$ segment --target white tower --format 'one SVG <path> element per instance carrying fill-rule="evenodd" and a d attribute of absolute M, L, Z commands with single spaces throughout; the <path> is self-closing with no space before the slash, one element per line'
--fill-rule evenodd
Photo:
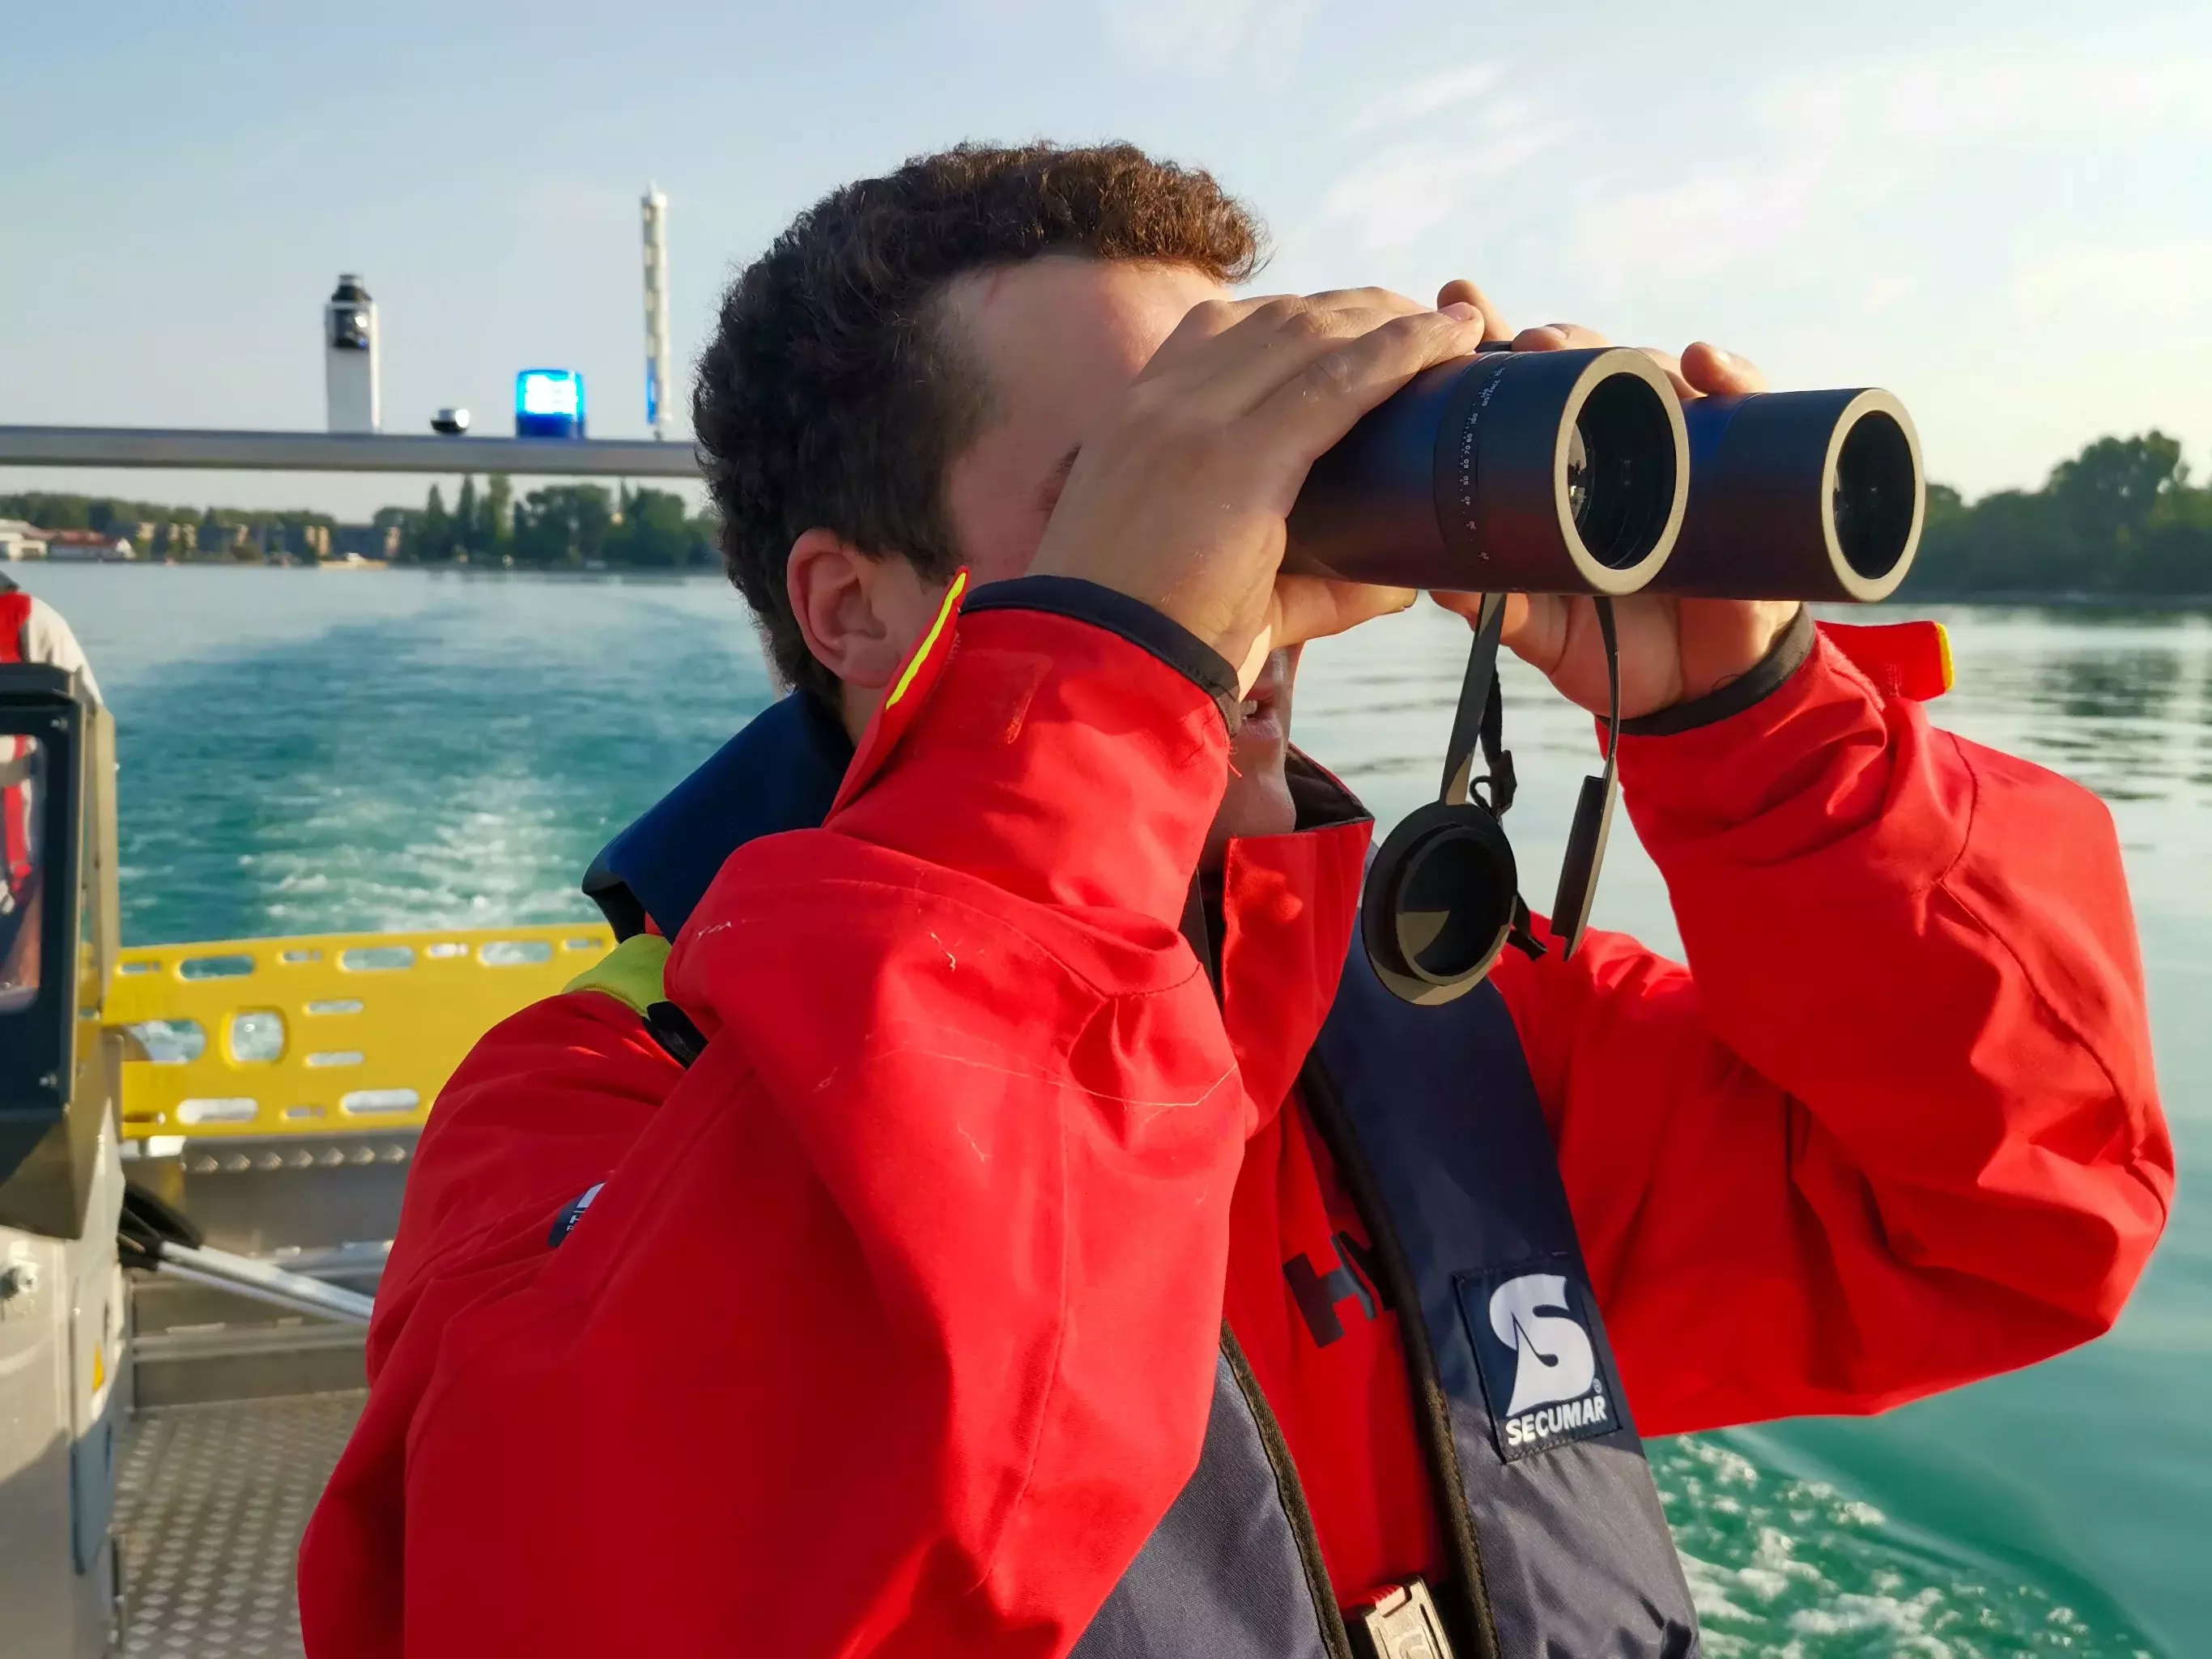
<path fill-rule="evenodd" d="M 666 235 L 667 198 L 651 185 L 641 201 L 646 345 L 646 417 L 656 440 L 667 436 L 667 404 L 671 388 Z"/>
<path fill-rule="evenodd" d="M 336 433 L 373 433 L 380 429 L 380 356 L 376 307 L 356 276 L 345 273 L 325 307 L 325 329 L 328 430 Z"/>

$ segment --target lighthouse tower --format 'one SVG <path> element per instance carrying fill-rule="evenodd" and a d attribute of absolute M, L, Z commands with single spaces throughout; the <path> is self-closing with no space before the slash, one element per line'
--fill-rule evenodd
<path fill-rule="evenodd" d="M 373 433 L 380 429 L 380 356 L 376 307 L 356 275 L 343 274 L 325 312 L 327 416 L 328 429 L 334 433 Z"/>
<path fill-rule="evenodd" d="M 651 185 L 641 201 L 646 345 L 646 417 L 656 440 L 667 436 L 667 405 L 671 390 L 666 234 L 667 198 Z"/>

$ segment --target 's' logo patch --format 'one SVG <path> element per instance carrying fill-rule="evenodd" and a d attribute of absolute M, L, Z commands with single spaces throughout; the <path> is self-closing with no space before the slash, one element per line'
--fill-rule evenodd
<path fill-rule="evenodd" d="M 1455 1282 L 1462 1313 L 1476 1355 L 1500 1455 L 1509 1462 L 1567 1443 L 1610 1433 L 1622 1426 L 1617 1389 L 1593 1335 L 1596 1316 L 1588 1288 L 1565 1262 L 1559 1272 L 1509 1271 L 1459 1276 Z"/>

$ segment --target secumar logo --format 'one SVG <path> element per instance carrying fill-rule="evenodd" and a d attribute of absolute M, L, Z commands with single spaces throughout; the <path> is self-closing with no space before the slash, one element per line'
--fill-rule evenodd
<path fill-rule="evenodd" d="M 1559 1262 L 1559 1271 L 1531 1271 L 1525 1267 L 1459 1277 L 1456 1285 L 1463 1315 L 1475 1352 L 1499 1454 L 1509 1462 L 1575 1441 L 1613 1432 L 1623 1425 L 1615 1385 L 1597 1340 L 1595 1311 L 1587 1287 L 1568 1263 Z"/>

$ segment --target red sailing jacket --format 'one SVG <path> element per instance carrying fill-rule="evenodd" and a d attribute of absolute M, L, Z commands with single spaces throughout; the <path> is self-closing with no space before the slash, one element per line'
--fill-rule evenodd
<path fill-rule="evenodd" d="M 1227 757 L 1221 715 L 1196 684 L 1124 638 L 1071 617 L 1000 609 L 933 635 L 910 696 L 878 718 L 826 823 L 740 847 L 674 944 L 665 987 L 712 1040 L 687 1073 L 613 997 L 582 991 L 529 1008 L 487 1036 L 451 1082 L 423 1138 L 370 1338 L 371 1400 L 302 1547 L 301 1613 L 314 1659 L 647 1654 L 1060 1656 L 1068 1650 L 1196 1464 L 1224 1309 L 1291 1443 L 1340 1589 L 1429 1565 L 1401 1367 L 1385 1310 L 1356 1341 L 1309 1343 L 1282 1263 L 1322 1249 L 1334 1182 L 1287 1094 L 1334 992 L 1356 903 L 1364 824 L 1231 844 L 1219 1002 L 1176 927 Z M 2172 1190 L 2129 907 L 2108 814 L 2064 780 L 1945 734 L 1826 641 L 1777 691 L 1717 725 L 1621 744 L 1626 803 L 1673 895 L 1690 967 L 1598 933 L 1569 961 L 1505 957 L 1497 972 L 1544 1108 L 1627 1395 L 1646 1433 L 1886 1406 L 2049 1355 L 2107 1328 L 2155 1242 Z M 591 1208 L 554 1249 L 556 1218 L 602 1181 Z"/>

